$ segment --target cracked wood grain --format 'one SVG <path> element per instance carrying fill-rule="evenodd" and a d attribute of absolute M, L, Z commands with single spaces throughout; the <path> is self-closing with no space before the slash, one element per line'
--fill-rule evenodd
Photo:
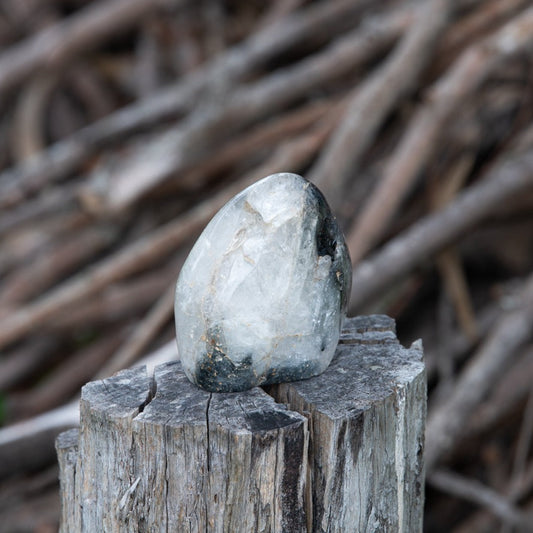
<path fill-rule="evenodd" d="M 425 380 L 420 346 L 404 349 L 396 339 L 393 320 L 383 316 L 350 318 L 342 335 L 334 362 L 324 374 L 313 379 L 270 387 L 267 391 L 257 388 L 239 393 L 207 393 L 188 382 L 178 361 L 161 364 L 150 377 L 144 367 L 124 371 L 108 379 L 88 383 L 82 391 L 79 439 L 74 431 L 61 435 L 57 441 L 63 506 L 61 531 L 153 531 L 266 532 L 420 530 L 423 504 L 422 456 L 425 413 Z"/>

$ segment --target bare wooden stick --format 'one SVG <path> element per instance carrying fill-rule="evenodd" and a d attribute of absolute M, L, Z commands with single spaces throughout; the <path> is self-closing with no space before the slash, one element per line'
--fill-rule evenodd
<path fill-rule="evenodd" d="M 313 102 L 298 109 L 284 114 L 278 118 L 249 131 L 227 144 L 223 144 L 220 150 L 214 153 L 207 159 L 196 164 L 191 170 L 172 178 L 160 187 L 166 191 L 176 189 L 191 189 L 195 190 L 201 188 L 211 176 L 226 169 L 253 151 L 264 149 L 286 137 L 296 135 L 313 124 L 327 113 L 331 112 L 335 113 L 336 106 L 341 105 L 337 102 L 328 99 Z"/>
<path fill-rule="evenodd" d="M 530 493 L 533 486 L 533 462 L 531 462 L 524 469 L 521 474 L 517 479 L 512 480 L 508 491 L 511 496 L 514 500 L 518 500 L 523 498 Z"/>
<path fill-rule="evenodd" d="M 487 487 L 476 480 L 468 479 L 455 473 L 442 470 L 438 470 L 428 475 L 428 482 L 434 487 L 454 495 L 481 506 L 497 516 L 503 521 L 508 524 L 524 528 L 531 524 L 532 517 L 519 510 L 503 497 L 493 490 Z"/>
<path fill-rule="evenodd" d="M 0 477 L 6 477 L 16 472 L 22 472 L 39 468 L 49 464 L 54 460 L 55 454 L 53 443 L 54 439 L 60 432 L 75 426 L 79 424 L 79 401 L 74 401 L 66 405 L 25 421 L 0 429 Z"/>
<path fill-rule="evenodd" d="M 34 328 L 42 325 L 51 318 L 56 316 L 70 305 L 93 294 L 110 283 L 142 269 L 153 261 L 166 255 L 176 246 L 188 239 L 191 234 L 200 230 L 207 220 L 213 215 L 212 209 L 216 212 L 228 199 L 224 191 L 209 201 L 201 204 L 182 217 L 160 228 L 150 235 L 141 239 L 91 268 L 88 272 L 78 275 L 40 298 L 34 303 L 15 312 L 3 322 L 0 334 L 0 344 L 4 346 Z"/>
<path fill-rule="evenodd" d="M 494 520 L 491 520 L 491 516 L 490 512 L 479 511 L 470 517 L 453 530 L 453 533 L 470 533 L 473 531 L 488 531 L 492 526 L 494 529 Z M 523 498 L 530 493 L 533 484 L 533 462 L 531 462 L 520 478 L 506 487 L 506 492 L 514 496 L 514 500 Z M 518 530 L 529 533 L 530 529 L 529 524 L 525 524 L 525 527 Z M 503 527 L 502 533 L 506 533 L 511 526 L 507 528 Z M 531 508 L 530 506 L 529 517 L 531 522 Z"/>
<path fill-rule="evenodd" d="M 261 18 L 258 24 L 259 28 L 269 26 L 274 23 L 278 23 L 284 19 L 287 15 L 289 13 L 300 7 L 304 0 L 279 0 L 273 2 L 273 4 Z"/>
<path fill-rule="evenodd" d="M 48 411 L 70 400 L 79 390 L 113 354 L 124 340 L 126 330 L 122 328 L 110 334 L 106 334 L 83 349 L 79 350 L 29 392 L 15 396 L 12 407 L 19 418 L 24 418 Z"/>
<path fill-rule="evenodd" d="M 223 102 L 217 101 L 206 105 L 185 119 L 178 128 L 172 128 L 149 141 L 137 142 L 131 156 L 127 159 L 121 159 L 114 164 L 98 168 L 94 172 L 94 193 L 102 195 L 102 204 L 111 212 L 119 212 L 127 208 L 173 173 L 179 172 L 206 156 L 210 147 L 230 133 L 234 133 L 255 121 L 281 109 L 305 95 L 314 88 L 330 82 L 349 72 L 354 72 L 363 62 L 388 46 L 405 27 L 406 15 L 401 11 L 394 16 L 395 24 L 369 25 L 362 30 L 357 29 L 338 39 L 329 47 L 287 68 L 277 71 L 255 83 L 233 90 Z"/>
<path fill-rule="evenodd" d="M 428 472 L 432 471 L 444 455 L 452 450 L 469 417 L 519 348 L 529 339 L 533 330 L 533 276 L 530 276 L 524 289 L 522 306 L 504 316 L 460 376 L 449 399 L 432 412 L 428 418 L 426 434 L 426 464 Z"/>
<path fill-rule="evenodd" d="M 468 287 L 461 264 L 460 256 L 454 248 L 448 248 L 439 254 L 437 258 L 437 265 L 444 280 L 446 288 L 453 303 L 459 323 L 465 334 L 474 342 L 478 337 L 477 326 Z M 453 198 L 462 187 L 466 180 L 474 162 L 474 154 L 466 154 L 453 166 L 447 179 L 438 187 L 433 202 L 433 209 L 439 209 L 451 202 Z"/>
<path fill-rule="evenodd" d="M 58 349 L 58 344 L 57 340 L 49 337 L 42 338 L 42 337 L 27 341 L 11 352 L 3 353 L 0 362 L 0 390 L 5 392 L 18 385 L 25 380 L 30 378 L 46 367 L 47 363 Z"/>
<path fill-rule="evenodd" d="M 442 249 L 459 236 L 477 224 L 493 211 L 510 199 L 533 189 L 533 174 L 531 170 L 533 163 L 533 154 L 527 152 L 521 155 L 508 156 L 491 170 L 488 176 L 478 183 L 468 188 L 451 204 L 440 212 L 427 216 L 391 241 L 372 257 L 358 265 L 354 272 L 350 308 L 353 312 L 360 309 L 382 291 L 411 271 L 423 259 Z"/>
<path fill-rule="evenodd" d="M 18 231 L 9 232 L 2 236 L 2 245 L 0 249 L 0 274 L 7 275 L 12 271 L 24 267 L 28 262 L 32 261 L 48 248 L 53 247 L 56 242 L 67 238 L 74 233 L 85 231 L 89 223 L 89 218 L 85 213 L 67 208 L 64 213 L 58 206 L 57 213 L 41 218 L 38 224 L 30 225 L 18 229 Z"/>
<path fill-rule="evenodd" d="M 173 283 L 170 287 L 165 290 L 141 322 L 135 325 L 135 331 L 105 365 L 100 368 L 97 374 L 97 379 L 108 377 L 118 371 L 128 367 L 136 361 L 149 343 L 162 327 L 172 317 L 175 291 Z"/>
<path fill-rule="evenodd" d="M 430 348 L 426 349 L 426 371 L 428 376 L 428 380 L 432 380 L 435 376 L 438 364 L 436 360 L 439 356 L 436 353 L 445 353 L 449 357 L 453 364 L 459 363 L 475 345 L 478 340 L 486 336 L 503 311 L 503 307 L 499 300 L 477 311 L 476 315 L 479 337 L 475 340 L 465 335 L 461 329 L 454 329 L 449 338 L 441 340 L 438 349 Z"/>
<path fill-rule="evenodd" d="M 88 61 L 78 64 L 74 64 L 69 69 L 66 81 L 67 86 L 71 87 L 86 109 L 90 120 L 97 120 L 113 112 L 115 107 L 113 98 L 108 91 L 100 76 L 96 74 L 95 70 Z"/>
<path fill-rule="evenodd" d="M 467 97 L 471 95 L 492 70 L 506 58 L 533 44 L 533 7 L 522 13 L 487 39 L 474 45 L 461 55 L 447 74 L 436 83 L 430 91 L 427 104 L 419 109 L 408 132 L 388 162 L 378 186 L 373 193 L 363 211 L 356 219 L 349 232 L 347 242 L 353 262 L 357 263 L 379 238 L 421 170 L 437 147 L 437 141 L 445 126 Z"/>
<path fill-rule="evenodd" d="M 60 242 L 44 253 L 35 261 L 17 270 L 10 276 L 6 277 L 4 290 L 0 291 L 0 307 L 14 307 L 36 295 L 43 292 L 59 280 L 63 279 L 69 274 L 91 260 L 95 255 L 108 247 L 116 238 L 117 232 L 109 227 L 91 227 L 64 241 Z"/>
<path fill-rule="evenodd" d="M 289 112 L 270 122 L 254 129 L 221 146 L 219 150 L 213 152 L 210 157 L 193 166 L 190 170 L 169 179 L 156 189 L 155 194 L 170 194 L 185 190 L 198 190 L 205 186 L 213 175 L 223 171 L 254 150 L 263 150 L 271 145 L 276 143 L 286 136 L 296 135 L 329 112 L 335 116 L 337 107 L 343 103 L 329 100 L 313 102 L 294 111 Z M 94 193 L 89 187 L 83 187 L 79 193 L 82 202 L 92 211 L 97 213 L 103 211 L 102 198 Z"/>
<path fill-rule="evenodd" d="M 73 182 L 52 188 L 48 190 L 46 195 L 42 195 L 32 200 L 27 201 L 13 209 L 4 211 L 0 216 L 0 237 L 3 237 L 10 232 L 22 225 L 34 219 L 41 219 L 47 215 L 56 214 L 62 212 L 74 211 L 76 204 L 76 195 L 79 185 L 74 179 Z M 78 213 L 75 217 L 82 218 L 84 214 Z"/>
<path fill-rule="evenodd" d="M 43 115 L 52 91 L 57 82 L 57 77 L 53 75 L 44 75 L 37 78 L 24 89 L 17 102 L 14 119 L 13 130 L 11 137 L 11 151 L 16 161 L 23 161 L 40 152 L 45 146 L 43 119 Z"/>
<path fill-rule="evenodd" d="M 487 32 L 492 31 L 508 19 L 516 14 L 519 9 L 523 9 L 528 4 L 528 0 L 510 0 L 506 2 L 501 2 L 497 0 L 484 1 L 467 16 L 460 19 L 453 25 L 447 31 L 439 50 L 438 57 L 454 57 L 456 52 L 469 43 L 486 36 Z"/>
<path fill-rule="evenodd" d="M 530 391 L 533 380 L 533 349 L 526 349 L 518 357 L 516 362 L 507 370 L 502 375 L 489 396 L 471 417 L 468 425 L 465 429 L 464 440 L 480 437 L 491 432 L 504 420 L 519 409 L 520 405 L 524 403 Z"/>
<path fill-rule="evenodd" d="M 286 18 L 274 27 L 265 28 L 208 63 L 178 82 L 154 93 L 149 97 L 134 103 L 84 128 L 64 141 L 58 142 L 26 163 L 13 168 L 0 174 L 0 208 L 19 203 L 28 195 L 40 190 L 45 184 L 65 177 L 77 167 L 99 147 L 114 139 L 183 112 L 199 101 L 223 81 L 228 87 L 269 59 L 300 42 L 304 42 L 310 37 L 350 28 L 372 1 L 354 2 L 350 0 L 338 0 L 329 2 L 322 2 L 303 11 Z M 390 21 L 392 33 L 396 32 L 394 16 Z"/>
<path fill-rule="evenodd" d="M 533 389 L 529 393 L 523 416 L 522 423 L 519 430 L 515 455 L 513 462 L 512 469 L 511 480 L 510 484 L 512 487 L 517 485 L 526 469 L 529 453 L 532 447 L 533 439 Z M 511 498 L 512 500 L 515 496 L 511 491 Z"/>
<path fill-rule="evenodd" d="M 459 323 L 466 335 L 474 342 L 478 337 L 478 330 L 466 279 L 461 264 L 461 260 L 459 255 L 456 250 L 448 249 L 438 255 L 437 260 L 438 267 L 441 275 L 444 279 L 445 285 L 454 305 Z"/>
<path fill-rule="evenodd" d="M 354 179 L 364 153 L 374 140 L 380 127 L 398 100 L 414 87 L 422 70 L 428 61 L 440 35 L 446 27 L 452 3 L 445 0 L 432 0 L 424 5 L 418 14 L 414 16 L 408 31 L 384 64 L 366 79 L 351 102 L 345 118 L 311 170 L 308 178 L 327 191 L 329 201 L 336 210 L 340 206 L 347 184 Z"/>
<path fill-rule="evenodd" d="M 164 290 L 174 282 L 178 274 L 180 261 L 179 260 L 167 267 L 151 271 L 132 280 L 115 283 L 96 293 L 85 301 L 78 302 L 75 308 L 70 308 L 58 314 L 56 318 L 44 326 L 45 330 L 52 334 L 60 335 L 65 332 L 85 325 L 98 326 L 108 323 L 117 323 L 138 316 L 151 307 L 153 303 Z"/>
<path fill-rule="evenodd" d="M 164 5 L 179 4 L 181 0 L 114 0 L 110 2 L 105 0 L 95 4 L 92 4 L 70 18 L 40 32 L 5 52 L 0 57 L 0 94 L 4 93 L 38 70 L 47 69 L 57 69 L 79 52 L 92 48 L 105 39 L 115 34 L 119 31 L 123 31 L 140 20 L 148 13 Z"/>

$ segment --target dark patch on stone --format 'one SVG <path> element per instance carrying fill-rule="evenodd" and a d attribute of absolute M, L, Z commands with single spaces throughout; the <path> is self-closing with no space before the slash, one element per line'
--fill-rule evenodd
<path fill-rule="evenodd" d="M 336 223 L 333 217 L 330 215 L 323 216 L 322 213 L 319 217 L 316 230 L 316 240 L 317 252 L 319 256 L 329 256 L 333 259 L 335 258 L 337 245 L 337 237 L 335 229 Z"/>
<path fill-rule="evenodd" d="M 352 273 L 351 262 L 348 250 L 343 241 L 342 246 L 342 251 L 339 251 L 340 245 L 337 250 L 338 252 L 334 260 L 332 272 L 332 276 L 334 276 L 335 281 L 339 287 L 341 299 L 340 304 L 341 310 L 346 310 L 350 295 L 352 283 Z"/>
<path fill-rule="evenodd" d="M 318 374 L 321 368 L 317 363 L 308 361 L 295 366 L 290 366 L 271 368 L 266 375 L 257 375 L 253 368 L 253 356 L 249 353 L 240 363 L 235 363 L 225 354 L 225 340 L 223 332 L 217 324 L 208 328 L 205 354 L 196 365 L 195 380 L 196 384 L 205 390 L 211 392 L 241 392 L 257 386 L 296 381 L 310 378 Z"/>
<path fill-rule="evenodd" d="M 240 363 L 236 364 L 221 350 L 217 347 L 213 347 L 202 358 L 197 365 L 195 375 L 195 383 L 205 390 L 211 392 L 239 392 L 247 390 L 256 386 L 304 380 L 316 376 L 320 370 L 320 366 L 314 362 L 305 362 L 297 366 L 271 368 L 266 375 L 262 376 L 255 373 L 252 368 L 252 356 L 248 355 Z"/>
<path fill-rule="evenodd" d="M 253 363 L 251 355 L 247 355 L 240 363 L 235 363 L 226 355 L 225 338 L 219 326 L 210 326 L 207 332 L 206 351 L 202 358 L 197 363 L 195 375 L 195 382 L 204 389 L 210 392 L 234 392 L 243 391 L 251 388 L 256 385 L 257 377 L 253 371 L 252 367 Z"/>
<path fill-rule="evenodd" d="M 307 361 L 296 366 L 277 367 L 270 370 L 265 377 L 265 380 L 261 382 L 261 385 L 268 385 L 272 384 L 297 381 L 310 378 L 318 374 L 320 366 L 316 363 Z"/>
<path fill-rule="evenodd" d="M 252 360 L 249 356 L 242 361 L 242 363 L 236 364 L 230 359 L 221 350 L 214 348 L 211 353 L 206 353 L 197 365 L 196 369 L 195 380 L 198 385 L 209 392 L 238 392 L 250 389 L 256 385 L 257 378 L 252 369 Z"/>
<path fill-rule="evenodd" d="M 317 210 L 317 225 L 315 231 L 315 239 L 318 256 L 330 256 L 332 260 L 330 275 L 339 289 L 341 297 L 340 306 L 341 310 L 346 309 L 352 283 L 351 274 L 351 263 L 348 250 L 345 244 L 343 235 L 336 219 L 333 215 L 325 198 L 317 187 L 309 182 L 308 197 L 309 206 Z"/>
<path fill-rule="evenodd" d="M 318 188 L 309 182 L 308 194 L 309 192 L 309 202 L 317 211 L 317 224 L 315 232 L 315 238 L 318 256 L 322 256 L 329 255 L 333 261 L 336 251 L 338 238 L 340 233 L 336 220 L 333 216 L 325 198 Z"/>
<path fill-rule="evenodd" d="M 257 377 L 252 368 L 253 363 L 251 354 L 246 356 L 240 363 L 234 363 L 226 354 L 226 347 L 225 338 L 222 330 L 218 325 L 214 325 L 207 328 L 206 351 L 201 359 L 197 363 L 195 374 L 195 380 L 196 384 L 205 390 L 211 392 L 237 392 L 247 390 L 256 385 Z"/>

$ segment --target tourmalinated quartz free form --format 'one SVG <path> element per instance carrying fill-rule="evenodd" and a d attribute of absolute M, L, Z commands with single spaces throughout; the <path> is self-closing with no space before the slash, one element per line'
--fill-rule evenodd
<path fill-rule="evenodd" d="M 210 222 L 195 244 L 182 269 L 176 287 L 175 312 L 178 349 L 184 371 L 191 381 L 206 390 L 216 392 L 241 391 L 260 385 L 305 379 L 322 373 L 330 363 L 336 348 L 351 286 L 351 265 L 343 236 L 323 196 L 315 186 L 300 176 L 288 173 L 279 173 L 267 177 L 247 188 L 227 203 Z"/>

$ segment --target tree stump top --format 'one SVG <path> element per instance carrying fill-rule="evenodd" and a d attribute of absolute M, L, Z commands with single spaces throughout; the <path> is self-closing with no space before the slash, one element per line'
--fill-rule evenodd
<path fill-rule="evenodd" d="M 408 349 L 401 346 L 396 337 L 394 320 L 386 316 L 374 315 L 348 319 L 341 336 L 334 359 L 324 374 L 313 379 L 283 384 L 282 386 L 301 396 L 309 405 L 333 418 L 345 417 L 347 412 L 368 409 L 372 404 L 391 396 L 398 387 L 404 386 L 412 380 L 414 376 L 423 371 L 422 350 L 421 345 L 415 345 Z"/>
<path fill-rule="evenodd" d="M 150 531 L 154 530 L 236 532 L 263 531 L 320 532 L 421 531 L 423 502 L 423 466 L 422 457 L 425 414 L 425 381 L 421 344 L 405 349 L 396 338 L 393 321 L 383 315 L 348 319 L 332 363 L 322 375 L 310 379 L 234 393 L 209 393 L 188 382 L 179 362 L 170 362 L 156 367 L 153 377 L 142 367 L 124 371 L 110 378 L 90 383 L 82 389 L 79 443 L 74 432 L 60 437 L 57 442 L 62 484 L 62 531 Z"/>

